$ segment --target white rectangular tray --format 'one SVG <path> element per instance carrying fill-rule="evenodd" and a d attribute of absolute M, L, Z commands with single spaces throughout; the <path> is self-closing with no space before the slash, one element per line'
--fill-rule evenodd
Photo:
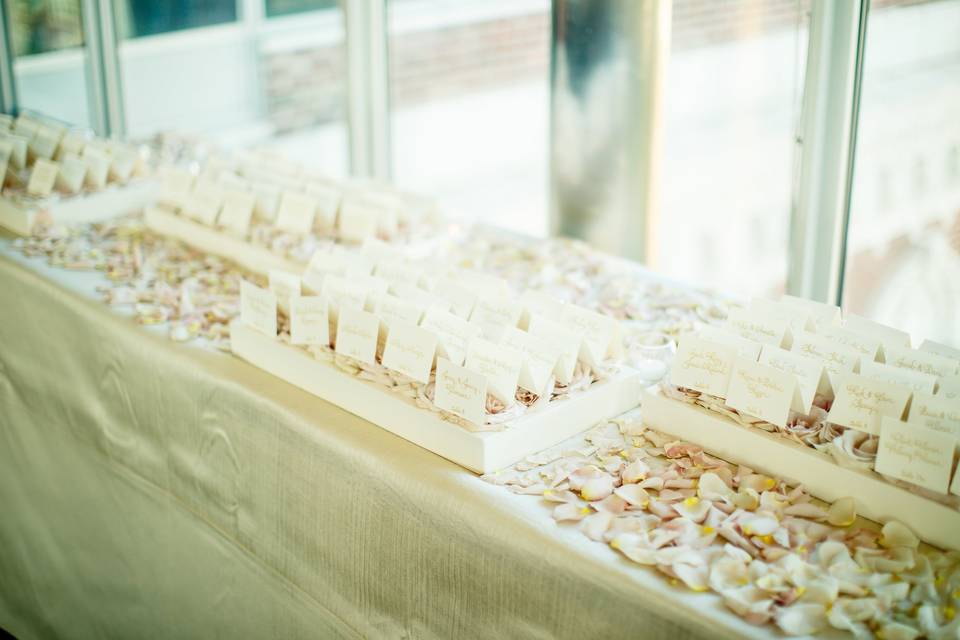
<path fill-rule="evenodd" d="M 175 238 L 200 251 L 225 258 L 255 273 L 266 275 L 272 270 L 281 270 L 299 274 L 304 271 L 306 266 L 278 255 L 265 248 L 250 243 L 240 238 L 234 237 L 193 220 L 153 206 L 145 208 L 144 218 L 148 228 L 162 235 Z"/>
<path fill-rule="evenodd" d="M 852 497 L 856 500 L 858 514 L 877 522 L 897 520 L 906 524 L 922 539 L 939 547 L 960 550 L 960 511 L 913 493 L 909 490 L 889 483 L 873 471 L 849 469 L 837 465 L 830 456 L 809 447 L 760 430 L 744 427 L 721 415 L 701 407 L 668 398 L 655 389 L 644 392 L 641 405 L 643 420 L 647 426 L 704 447 L 706 451 L 731 463 L 740 464 L 796 484 L 802 484 L 813 495 L 829 503 L 841 497 Z"/>
<path fill-rule="evenodd" d="M 484 473 L 505 467 L 529 455 L 550 447 L 609 418 L 616 416 L 638 405 L 643 385 L 641 378 L 633 369 L 593 386 L 589 391 L 535 411 L 515 422 L 507 430 L 496 432 L 470 432 L 430 411 L 418 407 L 414 402 L 375 383 L 350 376 L 331 364 L 317 360 L 301 349 L 284 344 L 260 333 L 237 320 L 231 324 L 231 343 L 233 353 L 256 366 L 393 433 L 475 472 Z"/>
<path fill-rule="evenodd" d="M 98 222 L 137 212 L 156 198 L 159 191 L 158 183 L 151 179 L 145 179 L 126 186 L 112 186 L 102 191 L 38 203 L 22 204 L 7 198 L 0 198 L 0 225 L 19 235 L 31 235 L 40 215 L 44 212 L 54 224 L 80 224 Z"/>

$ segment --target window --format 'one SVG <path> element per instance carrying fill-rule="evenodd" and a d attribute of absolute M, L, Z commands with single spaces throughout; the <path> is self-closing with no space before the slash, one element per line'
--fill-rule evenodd
<path fill-rule="evenodd" d="M 800 110 L 806 53 L 808 0 L 705 2 L 701 0 L 676 0 L 673 4 L 670 57 L 665 75 L 660 206 L 651 266 L 673 277 L 747 296 L 771 296 L 783 290 L 786 278 L 788 238 L 793 185 L 794 140 Z M 705 251 L 702 244 L 691 239 L 705 235 L 716 251 Z"/>
<path fill-rule="evenodd" d="M 11 27 L 14 55 L 14 73 L 19 105 L 22 109 L 34 110 L 73 124 L 90 125 L 91 121 L 88 100 L 88 57 L 84 41 L 80 0 L 7 0 L 7 9 L 12 21 Z"/>
<path fill-rule="evenodd" d="M 269 17 L 281 16 L 317 10 L 334 8 L 338 6 L 338 0 L 265 0 L 265 5 L 266 15 Z"/>
<path fill-rule="evenodd" d="M 83 46 L 80 0 L 8 0 L 8 10 L 12 20 L 12 33 L 14 53 L 18 56 L 24 56 Z"/>
<path fill-rule="evenodd" d="M 548 218 L 547 202 L 549 126 L 549 72 L 550 0 L 392 0 L 388 5 L 393 168 L 395 182 L 405 188 L 435 195 L 445 210 L 520 231 L 540 235 L 546 234 Z"/>
<path fill-rule="evenodd" d="M 888 1 L 874 3 L 869 19 L 844 284 L 844 306 L 850 311 L 911 332 L 915 338 L 927 338 L 960 345 L 960 239 L 960 177 L 957 166 L 960 141 L 960 39 L 960 0 L 918 2 Z"/>
<path fill-rule="evenodd" d="M 232 22 L 237 20 L 237 0 L 164 0 L 160 2 L 153 0 L 121 0 L 114 4 L 118 15 L 118 30 L 122 38 L 131 38 L 147 36 Z"/>

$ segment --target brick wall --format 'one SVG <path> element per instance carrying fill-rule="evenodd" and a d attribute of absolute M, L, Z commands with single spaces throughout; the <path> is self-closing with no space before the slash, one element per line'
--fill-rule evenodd
<path fill-rule="evenodd" d="M 399 108 L 431 100 L 539 79 L 545 81 L 549 66 L 550 15 L 545 12 L 392 35 L 389 39 L 392 107 Z M 269 118 L 279 131 L 289 131 L 342 118 L 344 113 L 344 53 L 342 45 L 302 49 L 265 55 L 262 61 Z M 771 30 L 796 27 L 805 22 L 810 0 L 756 0 L 731 3 L 714 0 L 673 0 L 672 50 L 677 51 L 711 45 Z M 937 0 L 873 0 L 874 10 Z"/>

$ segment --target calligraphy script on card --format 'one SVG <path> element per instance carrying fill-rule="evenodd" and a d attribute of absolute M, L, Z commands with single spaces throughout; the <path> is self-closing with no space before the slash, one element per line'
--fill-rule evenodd
<path fill-rule="evenodd" d="M 877 380 L 873 380 L 857 374 L 847 374 L 840 379 L 839 385 L 835 387 L 836 397 L 828 416 L 828 420 L 833 423 L 854 428 L 874 435 L 878 434 L 883 415 L 900 420 L 912 392 L 905 387 Z"/>
<path fill-rule="evenodd" d="M 444 358 L 440 358 L 437 363 L 434 403 L 441 409 L 448 411 L 465 419 L 474 424 L 481 425 L 485 422 L 485 412 L 487 389 L 487 380 L 484 375 L 460 366 Z"/>
<path fill-rule="evenodd" d="M 241 280 L 240 294 L 241 322 L 271 337 L 275 337 L 277 333 L 277 298 L 273 292 L 255 285 L 245 280 Z"/>
<path fill-rule="evenodd" d="M 481 338 L 473 338 L 468 345 L 465 367 L 483 374 L 487 377 L 489 392 L 508 406 L 514 404 L 522 363 L 522 357 L 521 353 L 509 347 L 503 346 Z"/>
<path fill-rule="evenodd" d="M 736 352 L 733 347 L 688 335 L 682 338 L 671 371 L 671 382 L 677 386 L 691 389 L 719 397 L 726 397 L 731 370 Z"/>
<path fill-rule="evenodd" d="M 860 358 L 859 353 L 853 349 L 833 342 L 825 337 L 808 332 L 798 332 L 794 337 L 792 346 L 790 350 L 801 355 L 815 358 L 821 361 L 828 374 L 831 384 L 836 387 L 838 377 L 844 374 L 853 372 Z"/>
<path fill-rule="evenodd" d="M 744 337 L 761 343 L 782 346 L 787 338 L 789 331 L 789 324 L 786 320 L 771 314 L 761 313 L 757 310 L 732 309 L 729 313 L 724 328 Z"/>
<path fill-rule="evenodd" d="M 746 358 L 737 357 L 734 363 L 726 396 L 726 404 L 745 414 L 756 417 L 776 425 L 785 426 L 791 410 L 800 403 L 797 381 L 792 375 Z"/>
<path fill-rule="evenodd" d="M 290 299 L 291 344 L 329 345 L 329 319 L 327 302 L 324 298 L 317 296 L 295 296 Z"/>
<path fill-rule="evenodd" d="M 384 366 L 423 383 L 428 383 L 439 339 L 436 334 L 408 322 L 398 321 L 391 324 L 382 360 Z"/>
<path fill-rule="evenodd" d="M 885 349 L 885 362 L 896 367 L 913 370 L 918 372 L 940 377 L 955 375 L 957 371 L 957 362 L 949 358 L 933 353 L 911 349 L 889 347 Z"/>
<path fill-rule="evenodd" d="M 337 336 L 335 348 L 336 352 L 368 364 L 375 364 L 375 357 L 379 333 L 379 319 L 373 314 L 356 308 L 342 307 L 339 311 L 337 319 Z"/>
<path fill-rule="evenodd" d="M 953 454 L 957 444 L 956 437 L 885 417 L 881 425 L 879 445 L 875 468 L 879 473 L 895 477 L 939 493 L 947 493 L 953 459 Z"/>
<path fill-rule="evenodd" d="M 796 411 L 808 412 L 812 405 L 818 392 L 825 396 L 832 397 L 832 390 L 822 365 L 817 359 L 808 357 L 769 345 L 764 345 L 759 362 L 794 376 L 798 383 L 802 407 L 793 407 Z"/>
<path fill-rule="evenodd" d="M 927 393 L 914 392 L 907 422 L 919 424 L 936 431 L 947 433 L 960 438 L 960 399 L 953 399 Z"/>

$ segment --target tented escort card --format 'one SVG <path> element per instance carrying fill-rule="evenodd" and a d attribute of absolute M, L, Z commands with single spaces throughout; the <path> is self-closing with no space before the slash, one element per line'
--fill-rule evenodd
<path fill-rule="evenodd" d="M 948 345 L 911 349 L 908 334 L 855 316 L 838 315 L 835 306 L 802 303 L 788 298 L 776 303 L 754 301 L 749 308 L 732 310 L 724 327 L 710 326 L 682 336 L 666 382 L 644 395 L 643 418 L 646 425 L 703 446 L 732 462 L 766 473 L 776 471 L 809 488 L 814 495 L 829 501 L 853 494 L 867 516 L 885 522 L 894 512 L 909 512 L 919 535 L 937 544 L 960 550 L 960 508 L 942 496 L 957 488 L 956 458 L 960 451 L 960 376 Z M 784 327 L 789 327 L 791 346 L 782 348 L 774 344 Z M 782 308 L 790 307 L 805 321 L 790 323 Z M 757 351 L 753 345 L 759 340 L 769 340 Z"/>
<path fill-rule="evenodd" d="M 231 325 L 231 346 L 235 354 L 384 428 L 476 470 L 488 470 L 491 465 L 533 453 L 594 424 L 599 416 L 610 417 L 636 405 L 643 383 L 640 375 L 622 360 L 622 349 L 618 349 L 619 327 L 613 319 L 570 303 L 544 304 L 541 308 L 564 309 L 558 323 L 533 314 L 523 323 L 524 304 L 503 279 L 486 274 L 398 259 L 393 248 L 374 243 L 355 249 L 373 260 L 378 275 L 345 275 L 346 256 L 329 254 L 311 260 L 302 282 L 308 292 L 320 284 L 320 296 L 301 296 L 294 274 L 271 270 L 271 291 L 244 281 L 241 319 Z M 436 283 L 455 278 L 470 282 L 477 299 L 467 319 L 450 311 L 452 304 L 437 293 Z M 279 326 L 280 335 L 271 335 L 270 319 Z"/>
<path fill-rule="evenodd" d="M 151 172 L 146 151 L 117 141 L 97 139 L 89 132 L 69 129 L 57 121 L 39 114 L 22 113 L 15 119 L 13 130 L 0 126 L 0 178 L 4 190 L 0 198 L 0 225 L 20 235 L 31 235 L 40 225 L 66 225 L 100 221 L 137 211 L 155 196 L 156 184 L 150 177 Z"/>
<path fill-rule="evenodd" d="M 176 238 L 198 249 L 227 258 L 261 275 L 272 269 L 300 272 L 317 252 L 334 255 L 330 246 L 365 246 L 373 240 L 422 256 L 447 240 L 451 232 L 435 212 L 435 207 L 423 205 L 423 199 L 382 186 L 361 187 L 319 178 L 295 164 L 266 160 L 254 153 L 211 158 L 197 170 L 166 166 L 161 170 L 163 187 L 155 205 L 147 209 L 145 218 L 152 231 Z M 315 293 L 319 285 L 316 274 L 304 273 L 304 280 Z"/>

